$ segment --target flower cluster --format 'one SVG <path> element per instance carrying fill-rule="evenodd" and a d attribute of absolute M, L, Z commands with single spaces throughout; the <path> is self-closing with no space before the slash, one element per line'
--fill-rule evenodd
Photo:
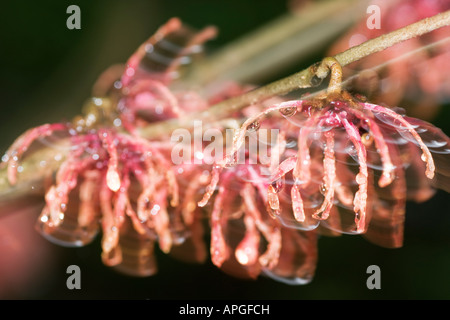
<path fill-rule="evenodd" d="M 422 119 L 431 119 L 435 116 L 442 101 L 448 98 L 450 94 L 450 86 L 446 71 L 450 66 L 450 44 L 448 40 L 448 30 L 440 29 L 389 48 L 351 65 L 349 70 L 360 73 L 353 84 L 357 90 L 366 92 L 372 101 L 394 106 L 400 103 L 408 106 L 408 113 Z M 367 16 L 343 37 L 338 40 L 332 47 L 328 54 L 333 55 L 363 42 L 377 37 L 428 17 L 432 16 L 450 9 L 450 2 L 445 0 L 410 0 L 378 1 L 370 1 L 370 6 L 378 9 L 371 16 Z M 378 71 L 370 71 L 383 65 L 394 59 L 395 63 L 389 64 Z"/>
<path fill-rule="evenodd" d="M 122 75 L 117 77 L 116 73 L 124 68 L 109 69 L 96 85 L 96 92 L 102 92 L 109 95 L 90 99 L 84 107 L 84 115 L 75 117 L 71 123 L 46 124 L 29 130 L 19 137 L 2 158 L 8 170 L 8 179 L 12 185 L 16 183 L 21 159 L 27 155 L 36 140 L 52 137 L 54 146 L 66 146 L 63 153 L 65 157 L 45 195 L 45 205 L 37 222 L 37 228 L 45 237 L 59 244 L 69 246 L 81 246 L 91 242 L 101 229 L 102 233 L 102 258 L 104 263 L 130 274 L 146 276 L 157 272 L 152 250 L 156 241 L 163 252 L 169 253 L 174 246 L 188 245 L 187 237 L 196 243 L 201 232 L 201 225 L 195 211 L 177 209 L 180 203 L 189 207 L 187 199 L 180 200 L 180 195 L 188 199 L 195 189 L 190 186 L 185 190 L 180 190 L 179 184 L 184 184 L 187 178 L 197 178 L 204 171 L 199 167 L 175 167 L 171 160 L 171 144 L 167 137 L 150 141 L 139 136 L 136 129 L 152 122 L 177 117 L 193 109 L 200 110 L 205 107 L 207 102 L 193 91 L 173 93 L 167 86 L 174 80 L 180 63 L 201 51 L 201 44 L 215 33 L 210 27 L 199 33 L 185 26 L 177 19 L 172 19 L 161 28 L 131 56 Z M 196 245 L 198 260 L 204 260 L 201 246 Z"/>
<path fill-rule="evenodd" d="M 312 280 L 316 268 L 318 235 L 362 234 L 376 244 L 387 247 L 402 246 L 405 205 L 407 200 L 423 201 L 430 198 L 437 187 L 450 192 L 448 160 L 450 152 L 450 138 L 431 124 L 405 116 L 401 110 L 370 103 L 361 96 L 355 97 L 342 89 L 342 68 L 334 58 L 327 58 L 313 68 L 316 77 L 323 79 L 331 72 L 328 91 L 289 101 L 276 97 L 234 113 L 235 117 L 247 118 L 235 134 L 231 148 L 224 147 L 226 156 L 212 164 L 203 162 L 175 163 L 171 157 L 175 144 L 165 133 L 153 139 L 144 139 L 141 129 L 158 122 L 182 117 L 189 113 L 206 110 L 210 105 L 232 96 L 242 94 L 248 87 L 234 84 L 207 96 L 191 90 L 182 90 L 182 83 L 173 87 L 184 65 L 200 52 L 201 45 L 216 32 L 210 27 L 198 33 L 182 25 L 178 19 L 172 19 L 134 53 L 124 68 L 112 69 L 95 87 L 102 94 L 88 101 L 82 114 L 69 123 L 46 124 L 29 130 L 16 140 L 3 158 L 11 185 L 16 183 L 21 161 L 26 158 L 36 140 L 54 137 L 58 146 L 66 146 L 62 163 L 46 189 L 44 207 L 37 221 L 37 228 L 47 238 L 62 245 L 81 246 L 91 242 L 101 230 L 103 263 L 128 274 L 145 277 L 158 271 L 154 255 L 155 244 L 164 252 L 186 261 L 203 262 L 208 255 L 204 239 L 204 217 L 210 226 L 210 254 L 212 262 L 226 272 L 238 277 L 255 278 L 261 274 L 289 284 L 303 284 Z M 201 160 L 209 156 L 193 142 L 193 157 Z M 245 144 L 250 139 L 259 140 L 255 150 Z M 262 153 L 262 146 L 268 146 L 268 154 Z"/>
<path fill-rule="evenodd" d="M 392 109 L 370 103 L 341 90 L 334 76 L 343 74 L 339 65 L 333 58 L 326 58 L 323 63 L 331 68 L 333 74 L 328 92 L 300 100 L 280 102 L 247 119 L 236 135 L 231 152 L 215 165 L 210 183 L 199 205 L 204 206 L 214 195 L 214 191 L 218 188 L 211 219 L 212 231 L 211 255 L 214 263 L 219 266 L 230 260 L 235 260 L 250 273 L 263 272 L 279 280 L 294 283 L 304 282 L 311 278 L 311 266 L 316 250 L 310 236 L 318 233 L 328 235 L 351 234 L 362 234 L 371 241 L 381 246 L 394 248 L 402 246 L 405 205 L 407 200 L 423 201 L 430 198 L 436 187 L 449 191 L 449 172 L 442 163 L 449 161 L 450 139 L 444 133 L 429 123 L 405 116 Z M 248 163 L 237 165 L 237 152 L 246 148 L 244 143 L 247 132 L 263 127 L 263 120 L 270 126 L 278 126 L 280 133 L 276 144 L 271 147 L 272 164 L 255 166 Z M 277 263 L 282 263 L 284 238 L 294 235 L 299 238 L 289 240 L 289 244 L 302 243 L 294 261 L 302 261 L 296 274 L 280 275 Z M 229 236 L 230 221 L 240 219 L 241 234 L 239 242 Z M 268 233 L 266 224 L 280 228 L 280 233 Z M 247 158 L 259 157 L 247 152 Z"/>

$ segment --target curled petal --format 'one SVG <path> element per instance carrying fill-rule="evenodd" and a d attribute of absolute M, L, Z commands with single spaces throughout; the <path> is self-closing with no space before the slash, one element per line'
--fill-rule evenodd
<path fill-rule="evenodd" d="M 244 218 L 244 222 L 246 230 L 244 237 L 236 248 L 235 253 L 236 260 L 243 265 L 251 265 L 255 264 L 258 260 L 259 253 L 260 237 L 254 220 L 251 216 L 247 215 Z"/>
<path fill-rule="evenodd" d="M 298 184 L 296 182 L 292 187 L 291 192 L 292 206 L 294 217 L 298 222 L 304 222 L 305 220 L 305 214 L 303 206 L 303 201 L 300 193 L 298 188 Z"/>
<path fill-rule="evenodd" d="M 356 193 L 354 199 L 354 210 L 356 215 L 355 220 L 357 227 L 357 232 L 361 233 L 365 231 L 366 225 L 366 212 L 368 189 L 368 172 L 366 158 L 366 149 L 362 141 L 361 142 L 361 137 L 356 127 L 348 121 L 345 117 L 340 115 L 340 118 L 342 123 L 357 151 L 359 163 L 359 172 L 356 176 L 356 181 L 359 186 L 359 189 Z"/>
<path fill-rule="evenodd" d="M 17 172 L 19 160 L 21 156 L 25 153 L 33 142 L 38 138 L 46 137 L 50 135 L 56 131 L 63 131 L 69 128 L 64 124 L 57 123 L 55 124 L 47 124 L 36 127 L 28 130 L 17 138 L 6 153 L 4 159 L 6 159 L 7 165 L 7 173 L 9 182 L 13 185 L 17 182 Z"/>
<path fill-rule="evenodd" d="M 327 219 L 329 215 L 331 208 L 333 205 L 336 177 L 335 157 L 334 150 L 334 136 L 333 131 L 328 131 L 324 133 L 326 140 L 325 152 L 324 161 L 324 183 L 322 187 L 326 189 L 325 193 L 324 200 L 321 206 L 314 212 L 313 217 L 320 219 Z"/>
<path fill-rule="evenodd" d="M 215 200 L 213 210 L 211 216 L 211 257 L 212 261 L 216 266 L 220 267 L 228 257 L 229 254 L 227 245 L 224 238 L 223 229 L 224 224 L 223 220 L 221 216 L 222 207 L 222 203 L 224 196 L 225 191 L 224 187 L 221 187 L 217 196 Z"/>
<path fill-rule="evenodd" d="M 109 157 L 108 164 L 108 168 L 106 178 L 107 185 L 109 189 L 115 192 L 119 190 L 121 185 L 120 177 L 118 169 L 118 158 L 117 149 L 114 141 L 112 137 L 112 133 L 110 131 L 101 129 L 98 134 L 105 147 L 108 152 Z"/>

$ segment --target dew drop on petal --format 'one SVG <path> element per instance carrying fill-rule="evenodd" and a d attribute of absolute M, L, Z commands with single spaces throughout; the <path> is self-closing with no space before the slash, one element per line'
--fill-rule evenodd
<path fill-rule="evenodd" d="M 366 181 L 366 177 L 363 174 L 359 173 L 356 176 L 356 181 L 358 184 L 362 184 Z"/>
<path fill-rule="evenodd" d="M 238 262 L 242 265 L 247 265 L 249 260 L 249 258 L 247 254 L 246 254 L 244 249 L 237 249 L 235 255 Z"/>
<path fill-rule="evenodd" d="M 280 109 L 280 113 L 284 116 L 286 117 L 290 117 L 296 114 L 297 110 L 297 108 L 295 107 L 286 107 L 288 108 Z"/>
<path fill-rule="evenodd" d="M 259 121 L 256 121 L 252 122 L 252 123 L 248 125 L 247 130 L 250 131 L 257 131 L 260 127 L 260 123 Z"/>
<path fill-rule="evenodd" d="M 112 169 L 109 169 L 107 173 L 106 179 L 107 185 L 109 189 L 115 192 L 119 190 L 121 184 L 119 175 L 117 171 Z"/>
<path fill-rule="evenodd" d="M 325 194 L 327 192 L 327 188 L 326 184 L 322 184 L 319 189 L 319 191 L 323 194 Z"/>
<path fill-rule="evenodd" d="M 277 180 L 272 183 L 273 190 L 277 193 L 278 193 L 283 190 L 285 182 L 284 183 L 284 178 L 281 178 Z"/>
<path fill-rule="evenodd" d="M 369 133 L 364 133 L 361 137 L 361 139 L 364 145 L 367 147 L 371 145 L 374 139 L 372 135 Z"/>
<path fill-rule="evenodd" d="M 113 122 L 114 126 L 119 127 L 121 126 L 122 122 L 120 118 L 115 118 Z"/>

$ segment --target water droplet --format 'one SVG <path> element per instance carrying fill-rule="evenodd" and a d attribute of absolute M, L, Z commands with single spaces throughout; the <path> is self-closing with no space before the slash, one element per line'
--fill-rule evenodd
<path fill-rule="evenodd" d="M 284 116 L 286 117 L 290 117 L 296 114 L 297 110 L 297 108 L 295 107 L 287 107 L 289 108 L 280 109 L 280 113 Z"/>
<path fill-rule="evenodd" d="M 114 82 L 114 88 L 119 89 L 123 88 L 122 87 L 122 82 L 118 80 Z"/>
<path fill-rule="evenodd" d="M 9 160 L 9 156 L 6 154 L 5 153 L 2 157 L 2 161 L 5 162 L 7 162 Z"/>
<path fill-rule="evenodd" d="M 103 100 L 100 98 L 93 98 L 93 101 L 95 105 L 100 106 L 103 104 Z"/>
<path fill-rule="evenodd" d="M 252 122 L 252 123 L 248 125 L 247 130 L 250 131 L 257 131 L 260 127 L 260 123 L 259 121 L 256 121 Z"/>
<path fill-rule="evenodd" d="M 121 183 L 119 175 L 117 171 L 113 169 L 109 168 L 107 172 L 106 180 L 108 188 L 113 191 L 116 192 L 118 191 L 121 185 Z"/>
<path fill-rule="evenodd" d="M 297 146 L 297 142 L 296 139 L 288 139 L 286 142 L 286 148 L 294 148 Z"/>
<path fill-rule="evenodd" d="M 155 204 L 151 210 L 150 212 L 152 215 L 156 215 L 160 210 L 161 209 L 159 205 Z"/>
<path fill-rule="evenodd" d="M 319 191 L 323 194 L 325 194 L 327 192 L 327 188 L 326 184 L 321 184 L 320 189 L 319 187 Z"/>
<path fill-rule="evenodd" d="M 278 193 L 283 190 L 285 182 L 284 180 L 285 180 L 283 176 L 282 178 L 281 178 L 277 180 L 272 183 L 273 190 L 277 193 Z"/>
<path fill-rule="evenodd" d="M 422 152 L 421 159 L 423 162 L 427 162 L 427 156 L 423 153 Z"/>
<path fill-rule="evenodd" d="M 374 139 L 372 135 L 369 133 L 368 132 L 364 133 L 361 137 L 361 139 L 364 145 L 367 147 L 371 145 Z"/>
<path fill-rule="evenodd" d="M 144 51 L 145 49 L 146 53 L 150 53 L 153 52 L 154 48 L 155 47 L 151 44 L 146 44 L 144 48 Z"/>
<path fill-rule="evenodd" d="M 122 123 L 120 118 L 115 118 L 113 122 L 114 126 L 118 127 L 121 126 Z"/>
<path fill-rule="evenodd" d="M 359 173 L 356 176 L 356 182 L 359 184 L 361 184 L 365 182 L 366 181 L 366 177 L 363 174 Z"/>

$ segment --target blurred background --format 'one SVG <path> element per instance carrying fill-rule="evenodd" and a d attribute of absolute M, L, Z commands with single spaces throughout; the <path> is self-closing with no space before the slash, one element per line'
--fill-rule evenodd
<path fill-rule="evenodd" d="M 34 208 L 26 208 L 14 215 L 0 218 L 0 299 L 263 299 L 450 299 L 450 196 L 439 190 L 434 198 L 422 204 L 407 203 L 404 247 L 400 249 L 386 249 L 375 246 L 360 236 L 343 236 L 336 238 L 320 238 L 318 243 L 319 259 L 315 278 L 310 284 L 302 286 L 290 286 L 261 277 L 253 281 L 234 279 L 223 273 L 208 261 L 202 265 L 193 265 L 180 262 L 157 251 L 159 273 L 149 278 L 134 278 L 122 275 L 103 265 L 100 256 L 100 239 L 83 248 L 62 248 L 48 242 L 34 231 L 33 225 L 38 213 Z M 171 17 L 178 17 L 188 24 L 199 29 L 208 25 L 216 25 L 220 35 L 208 44 L 208 50 L 213 51 L 247 33 L 286 13 L 289 9 L 289 3 L 277 0 L 244 1 L 238 0 L 216 1 L 199 0 L 181 1 L 166 0 L 138 1 L 25 1 L 7 1 L 0 11 L 0 61 L 1 65 L 0 108 L 0 153 L 4 152 L 17 136 L 29 128 L 45 123 L 69 119 L 79 113 L 81 105 L 91 94 L 91 88 L 99 74 L 112 64 L 125 62 L 138 46 Z M 290 74 L 321 59 L 327 48 L 320 48 L 315 55 L 275 72 L 259 84 Z M 66 268 L 73 263 L 81 268 L 81 290 L 68 290 L 66 286 Z M 66 8 L 74 3 L 81 8 L 81 30 L 66 29 Z M 368 265 L 378 265 L 381 269 L 381 290 L 369 290 L 366 286 Z M 450 135 L 450 115 L 446 104 L 433 123 Z"/>

